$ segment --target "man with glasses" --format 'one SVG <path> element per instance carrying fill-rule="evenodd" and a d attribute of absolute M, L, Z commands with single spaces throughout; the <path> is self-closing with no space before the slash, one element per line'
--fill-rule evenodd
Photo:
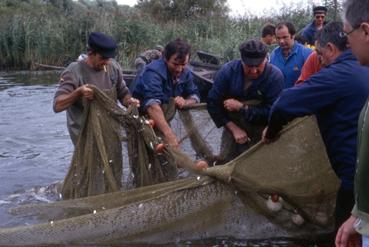
<path fill-rule="evenodd" d="M 305 47 L 294 40 L 296 32 L 295 28 L 293 24 L 289 22 L 282 22 L 276 25 L 276 35 L 277 41 L 279 45 L 272 53 L 270 57 L 270 63 L 278 67 L 282 72 L 284 76 L 284 88 L 292 87 L 299 77 L 301 73 L 301 70 L 307 58 L 313 50 Z"/>
<path fill-rule="evenodd" d="M 313 10 L 314 20 L 306 26 L 305 26 L 301 32 L 301 36 L 303 36 L 307 41 L 309 45 L 314 45 L 315 40 L 315 35 L 318 30 L 322 29 L 325 24 L 326 24 L 325 19 L 326 14 L 328 9 L 324 6 L 317 6 L 313 8 Z"/>
<path fill-rule="evenodd" d="M 340 228 L 336 237 L 336 247 L 357 246 L 369 247 L 369 195 L 368 191 L 369 173 L 369 127 L 368 100 L 362 110 L 358 123 L 358 149 L 355 179 L 355 205 L 352 211 L 352 215 Z M 346 36 L 351 48 L 361 65 L 369 66 L 369 0 L 347 0 L 344 4 L 344 30 L 340 36 Z M 360 237 L 358 233 L 362 235 L 362 245 L 360 245 Z M 369 77 L 366 77 L 368 83 Z"/>
<path fill-rule="evenodd" d="M 233 147 L 227 146 L 227 150 L 235 149 L 223 158 L 224 161 L 228 161 L 236 156 L 253 144 L 260 140 L 261 131 L 266 125 L 270 108 L 273 103 L 279 95 L 283 87 L 283 76 L 280 70 L 276 67 L 268 62 L 266 58 L 267 52 L 267 47 L 259 40 L 250 40 L 241 44 L 239 49 L 241 57 L 241 60 L 234 60 L 225 64 L 216 75 L 213 86 L 208 95 L 207 102 L 208 111 L 213 120 L 218 128 L 224 126 L 223 140 L 227 138 L 232 140 Z M 261 130 L 257 133 L 252 133 L 248 129 L 255 129 L 250 126 L 256 126 Z M 250 100 L 257 101 L 257 105 L 251 104 Z"/>
<path fill-rule="evenodd" d="M 350 216 L 350 212 L 354 203 L 353 187 L 356 158 L 357 128 L 357 122 L 361 109 L 365 102 L 369 93 L 369 69 L 359 65 L 351 50 L 347 48 L 347 39 L 340 36 L 343 26 L 342 22 L 330 22 L 317 33 L 317 52 L 325 66 L 303 83 L 292 88 L 284 90 L 271 109 L 268 126 L 263 133 L 263 142 L 268 143 L 276 137 L 283 126 L 295 118 L 314 114 L 317 118 L 319 128 L 333 169 L 342 182 L 337 195 L 335 213 L 336 229 Z"/>

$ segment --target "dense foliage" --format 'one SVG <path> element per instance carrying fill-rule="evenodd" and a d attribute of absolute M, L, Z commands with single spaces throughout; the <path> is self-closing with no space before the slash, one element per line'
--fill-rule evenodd
<path fill-rule="evenodd" d="M 101 31 L 114 37 L 119 42 L 119 54 L 118 59 L 125 67 L 130 66 L 137 54 L 146 49 L 151 48 L 156 44 L 164 44 L 173 38 L 181 37 L 187 40 L 192 46 L 194 51 L 201 49 L 221 55 L 226 59 L 230 59 L 238 55 L 237 49 L 239 44 L 244 40 L 253 37 L 259 37 L 261 28 L 266 21 L 276 23 L 281 20 L 287 20 L 293 22 L 299 31 L 312 18 L 311 7 L 304 9 L 300 3 L 292 6 L 271 7 L 262 17 L 255 16 L 246 10 L 243 16 L 236 18 L 227 16 L 228 8 L 225 0 L 139 0 L 135 7 L 123 6 L 119 5 L 114 1 L 92 0 L 0 0 L 0 69 L 17 69 L 32 68 L 33 63 L 40 63 L 64 66 L 75 59 L 81 53 L 85 51 L 88 34 L 92 31 Z M 325 1 L 329 7 L 334 9 L 333 14 L 338 8 L 337 1 Z"/>

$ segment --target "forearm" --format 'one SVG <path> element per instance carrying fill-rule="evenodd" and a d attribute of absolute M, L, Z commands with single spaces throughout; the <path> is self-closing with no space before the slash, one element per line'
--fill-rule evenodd
<path fill-rule="evenodd" d="M 214 102 L 208 101 L 207 104 L 207 108 L 208 112 L 215 124 L 218 128 L 223 127 L 229 120 L 227 117 L 222 105 L 215 104 Z"/>
<path fill-rule="evenodd" d="M 266 138 L 270 139 L 274 139 L 278 134 L 283 127 L 284 125 L 288 123 L 288 120 L 282 116 L 283 115 L 278 113 L 278 112 L 273 112 L 271 115 L 268 125 L 268 129 L 266 134 Z"/>
<path fill-rule="evenodd" d="M 247 121 L 250 123 L 255 124 L 267 125 L 268 121 L 268 117 L 270 110 L 270 106 L 246 106 L 241 109 L 241 113 L 242 112 L 245 119 Z"/>
<path fill-rule="evenodd" d="M 82 95 L 80 88 L 78 88 L 72 92 L 68 94 L 62 94 L 58 96 L 55 100 L 54 108 L 54 112 L 59 112 L 63 111 L 69 107 L 77 101 Z"/>
<path fill-rule="evenodd" d="M 159 104 L 155 104 L 148 106 L 147 111 L 147 112 L 150 118 L 154 120 L 156 128 L 166 136 L 167 136 L 174 133 L 173 132 L 166 120 L 163 112 Z"/>
<path fill-rule="evenodd" d="M 234 122 L 230 121 L 226 123 L 225 126 L 231 133 L 233 133 L 239 129 L 240 129 Z"/>

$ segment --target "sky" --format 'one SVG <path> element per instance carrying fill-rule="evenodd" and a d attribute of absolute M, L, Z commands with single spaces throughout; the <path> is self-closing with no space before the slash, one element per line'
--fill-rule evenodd
<path fill-rule="evenodd" d="M 281 8 L 281 7 L 285 5 L 290 6 L 297 6 L 297 4 L 304 6 L 309 6 L 322 4 L 322 0 L 227 0 L 228 5 L 230 9 L 230 15 L 235 17 L 239 16 L 243 16 L 248 13 L 259 16 L 263 15 L 265 11 L 269 12 L 273 11 L 273 9 L 277 10 Z M 118 3 L 127 5 L 132 6 L 138 1 L 134 0 L 117 0 Z"/>

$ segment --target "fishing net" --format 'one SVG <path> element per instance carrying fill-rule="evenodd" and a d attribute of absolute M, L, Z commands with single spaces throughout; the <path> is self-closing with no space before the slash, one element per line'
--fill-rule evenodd
<path fill-rule="evenodd" d="M 104 123 L 112 127 L 111 135 L 118 135 L 119 139 L 127 141 L 130 165 L 135 177 L 136 189 L 114 192 L 45 204 L 24 205 L 12 210 L 15 215 L 34 217 L 46 223 L 4 229 L 0 229 L 0 245 L 15 246 L 30 245 L 65 244 L 71 245 L 104 244 L 162 243 L 177 242 L 181 239 L 198 239 L 226 235 L 238 238 L 303 237 L 313 238 L 322 233 L 330 232 L 333 228 L 333 218 L 334 204 L 338 181 L 330 167 L 314 116 L 296 120 L 286 127 L 277 141 L 268 145 L 258 143 L 224 165 L 219 165 L 203 170 L 198 170 L 194 167 L 192 159 L 180 151 L 167 147 L 158 152 L 158 146 L 161 142 L 161 138 L 157 136 L 146 118 L 139 116 L 136 108 L 122 109 L 100 91 L 94 87 L 96 108 L 102 111 L 91 111 L 95 104 L 90 104 L 90 113 L 102 118 Z M 199 105 L 194 109 L 186 109 L 178 113 L 179 132 L 181 143 L 189 142 L 194 149 L 188 154 L 216 163 L 220 155 L 214 153 L 214 134 L 215 130 L 207 113 L 203 111 L 204 105 Z M 99 155 L 100 183 L 99 188 L 109 188 L 105 191 L 114 191 L 112 179 L 119 186 L 116 174 L 108 171 L 109 161 L 116 158 L 109 153 L 115 148 L 120 149 L 119 144 L 100 152 L 99 143 L 92 154 L 86 151 L 84 155 Z M 162 182 L 173 179 L 169 173 L 179 167 L 184 167 L 195 175 L 172 181 Z M 111 141 L 116 139 L 96 137 L 95 142 L 102 139 Z M 81 174 L 89 174 L 88 169 L 84 169 Z M 173 107 L 169 104 L 170 112 L 173 117 Z M 106 130 L 102 136 L 110 135 Z"/>

